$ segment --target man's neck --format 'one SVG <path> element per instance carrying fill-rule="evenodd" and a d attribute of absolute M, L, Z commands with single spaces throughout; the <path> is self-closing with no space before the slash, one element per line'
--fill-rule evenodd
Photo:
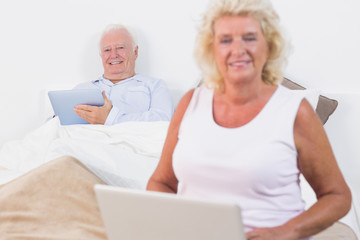
<path fill-rule="evenodd" d="M 131 73 L 133 74 L 121 75 L 122 76 L 118 75 L 109 75 L 109 76 L 104 74 L 104 78 L 108 79 L 110 81 L 114 84 L 132 77 L 136 75 L 135 73 Z"/>

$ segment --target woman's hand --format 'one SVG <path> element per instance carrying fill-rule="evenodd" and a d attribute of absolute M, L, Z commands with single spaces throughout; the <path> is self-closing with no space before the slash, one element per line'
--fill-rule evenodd
<path fill-rule="evenodd" d="M 277 226 L 279 227 L 267 228 L 258 228 L 246 233 L 246 239 L 249 240 L 296 240 L 298 239 L 295 235 L 293 231 L 285 226 Z"/>

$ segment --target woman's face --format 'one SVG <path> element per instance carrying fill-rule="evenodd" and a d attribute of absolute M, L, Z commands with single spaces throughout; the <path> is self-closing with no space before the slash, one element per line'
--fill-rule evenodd
<path fill-rule="evenodd" d="M 264 65 L 268 57 L 269 52 L 268 47 L 261 28 L 259 21 L 252 17 L 248 16 L 224 16 L 215 21 L 214 27 L 214 42 L 213 47 L 215 60 L 218 68 L 226 84 L 227 82 L 238 83 L 248 81 L 261 80 L 261 76 Z"/>

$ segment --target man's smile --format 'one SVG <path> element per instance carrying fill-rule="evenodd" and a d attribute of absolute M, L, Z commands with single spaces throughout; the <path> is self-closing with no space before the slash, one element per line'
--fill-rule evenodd
<path fill-rule="evenodd" d="M 120 64 L 124 61 L 120 61 L 116 62 L 111 62 L 108 64 L 113 65 Z"/>

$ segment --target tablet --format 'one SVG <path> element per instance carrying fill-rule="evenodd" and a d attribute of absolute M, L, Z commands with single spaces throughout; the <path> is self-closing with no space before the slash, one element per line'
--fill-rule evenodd
<path fill-rule="evenodd" d="M 61 125 L 84 124 L 89 124 L 89 123 L 77 115 L 74 111 L 74 107 L 80 104 L 96 106 L 104 106 L 104 99 L 100 90 L 98 89 L 74 89 L 72 90 L 63 90 L 49 91 L 48 94 L 50 101 L 54 111 L 55 115 L 59 117 Z"/>

